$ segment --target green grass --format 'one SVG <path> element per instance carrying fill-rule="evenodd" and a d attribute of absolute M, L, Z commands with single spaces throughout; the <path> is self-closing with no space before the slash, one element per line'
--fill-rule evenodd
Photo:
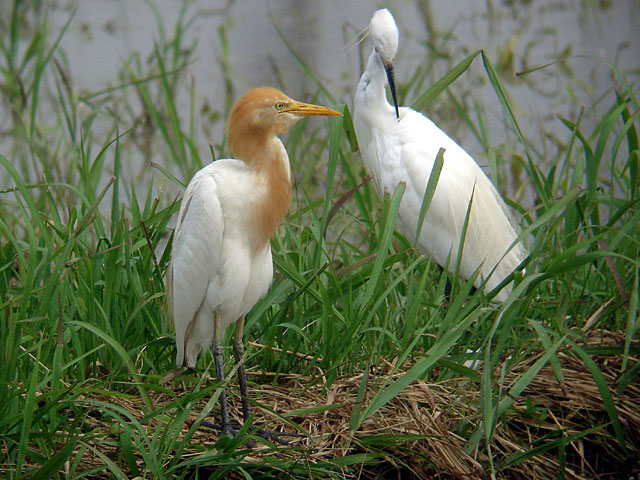
<path fill-rule="evenodd" d="M 46 8 L 32 29 L 22 33 L 25 4 L 16 1 L 1 44 L 2 98 L 10 113 L 11 143 L 0 155 L 0 340 L 0 470 L 5 478 L 93 477 L 190 478 L 194 476 L 341 478 L 395 470 L 428 476 L 437 473 L 437 459 L 411 456 L 412 435 L 371 435 L 359 429 L 419 379 L 451 386 L 451 394 L 468 399 L 467 416 L 450 426 L 487 472 L 509 479 L 546 454 L 556 460 L 556 476 L 570 478 L 577 462 L 575 444 L 586 445 L 594 460 L 609 456 L 609 465 L 623 473 L 626 459 L 637 455 L 640 439 L 623 403 L 638 401 L 640 212 L 637 77 L 611 67 L 617 88 L 600 101 L 608 107 L 592 131 L 584 131 L 581 115 L 565 119 L 561 153 L 549 169 L 542 169 L 540 154 L 529 146 L 501 77 L 487 52 L 478 52 L 461 61 L 440 79 L 419 70 L 400 90 L 422 108 L 439 99 L 463 111 L 455 96 L 439 95 L 476 65 L 496 92 L 495 101 L 518 145 L 487 147 L 493 178 L 508 178 L 509 163 L 514 164 L 537 199 L 534 209 L 510 201 L 522 215 L 522 237 L 530 241 L 526 271 L 516 272 L 514 294 L 497 306 L 481 291 L 470 294 L 471 281 L 454 281 L 450 304 L 444 303 L 445 276 L 394 230 L 400 193 L 379 201 L 353 148 L 354 133 L 347 106 L 343 119 L 299 123 L 285 139 L 298 184 L 290 214 L 272 243 L 276 273 L 272 288 L 247 317 L 245 338 L 266 347 L 248 349 L 248 366 L 264 374 L 255 383 L 274 388 L 290 373 L 309 378 L 324 391 L 356 377 L 356 402 L 346 416 L 354 444 L 344 455 L 303 462 L 287 453 L 310 455 L 308 450 L 283 447 L 281 456 L 257 456 L 244 443 L 246 432 L 233 439 L 203 438 L 201 422 L 217 413 L 218 385 L 210 380 L 211 355 L 202 355 L 197 370 L 174 389 L 158 381 L 173 368 L 175 346 L 165 307 L 164 279 L 172 238 L 171 220 L 180 201 L 155 186 L 159 184 L 180 187 L 210 158 L 206 145 L 196 145 L 196 84 L 186 81 L 193 50 L 182 44 L 188 16 L 183 10 L 172 35 L 161 34 L 148 64 L 139 52 L 126 59 L 116 87 L 81 95 L 72 88 L 58 44 L 70 23 L 55 32 L 47 30 Z M 585 412 L 562 404 L 563 391 L 579 392 L 582 385 L 573 380 L 575 371 L 588 375 L 597 396 L 579 429 L 571 417 Z M 140 183 L 130 181 L 130 156 L 141 154 L 153 162 Z M 329 104 L 330 92 L 297 55 L 301 72 L 319 92 L 317 102 Z M 332 407 L 311 404 L 305 412 L 277 411 L 295 430 L 299 417 Z M 535 390 L 544 374 L 556 391 L 555 403 L 547 403 Z M 468 348 L 481 351 L 482 366 L 477 372 L 464 367 Z M 483 140 L 485 127 L 479 111 L 477 123 L 467 114 L 463 120 Z M 500 441 L 509 432 L 517 437 L 520 449 L 508 451 Z M 181 113 L 175 102 L 178 92 L 188 94 L 190 111 Z M 544 429 L 552 416 L 559 422 L 552 432 Z M 142 115 L 135 109 L 133 98 L 141 99 Z M 224 151 L 223 139 L 216 139 L 215 151 Z"/>

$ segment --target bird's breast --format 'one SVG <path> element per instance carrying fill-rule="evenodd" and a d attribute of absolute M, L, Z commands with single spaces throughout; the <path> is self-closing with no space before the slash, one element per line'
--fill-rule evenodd
<path fill-rule="evenodd" d="M 220 283 L 211 284 L 211 288 L 218 291 L 209 292 L 208 298 L 216 299 L 220 306 L 210 305 L 212 309 L 220 308 L 223 315 L 223 326 L 227 325 L 246 314 L 260 298 L 266 294 L 273 277 L 273 268 L 270 244 L 257 251 L 241 239 L 230 236 L 225 236 L 221 251 L 221 256 L 224 260 L 221 268 Z M 224 298 L 224 302 L 219 301 Z"/>
<path fill-rule="evenodd" d="M 247 162 L 236 160 L 220 160 L 213 163 L 224 162 L 233 163 L 234 169 L 218 169 L 216 182 L 220 189 L 220 197 L 225 219 L 225 237 L 233 238 L 235 242 L 250 245 L 254 252 L 262 251 L 269 244 L 270 238 L 283 220 L 288 210 L 291 199 L 291 184 L 288 157 L 279 139 L 272 149 L 266 149 L 263 153 L 271 155 L 257 161 Z"/>
<path fill-rule="evenodd" d="M 274 138 L 274 143 L 269 151 L 270 159 L 254 171 L 256 187 L 256 199 L 253 203 L 253 210 L 249 215 L 255 225 L 253 240 L 253 246 L 256 251 L 261 249 L 268 245 L 272 236 L 284 219 L 290 206 L 292 191 L 289 162 L 287 153 L 279 139 Z"/>

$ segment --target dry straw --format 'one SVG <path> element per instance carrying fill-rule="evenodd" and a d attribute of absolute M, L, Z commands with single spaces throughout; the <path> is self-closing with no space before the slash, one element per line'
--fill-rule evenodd
<path fill-rule="evenodd" d="M 273 449 L 258 442 L 244 462 L 260 462 L 269 456 L 301 458 L 310 463 L 320 462 L 375 448 L 387 469 L 396 469 L 403 478 L 442 478 L 481 479 L 490 477 L 485 450 L 482 445 L 469 454 L 464 451 L 468 441 L 458 433 L 461 425 L 479 426 L 479 385 L 470 380 L 458 378 L 439 383 L 417 380 L 364 422 L 355 433 L 350 430 L 349 423 L 363 375 L 335 380 L 328 389 L 320 376 L 314 378 L 288 374 L 275 376 L 255 370 L 248 372 L 255 380 L 249 395 L 266 408 L 254 407 L 256 423 L 274 431 L 295 432 L 290 422 L 295 422 L 305 436 L 289 438 L 291 447 Z M 615 439 L 607 427 L 608 419 L 600 394 L 591 374 L 576 354 L 566 351 L 559 355 L 565 380 L 564 387 L 559 385 L 550 367 L 543 368 L 498 424 L 492 442 L 493 461 L 495 465 L 544 443 L 543 437 L 560 429 L 565 437 L 584 431 L 587 425 L 604 425 L 601 429 L 568 444 L 565 449 L 564 474 L 567 479 L 613 478 L 626 467 Z M 640 420 L 640 388 L 633 382 L 627 386 L 622 397 L 615 394 L 622 356 L 594 357 L 612 393 L 618 415 L 630 441 L 628 447 L 639 444 Z M 556 447 L 496 471 L 495 478 L 506 479 L 557 478 L 561 467 Z M 217 441 L 217 432 L 201 426 L 190 441 L 194 448 L 187 455 L 197 455 Z M 155 407 L 160 408 L 188 393 L 177 379 L 173 384 L 173 393 L 151 394 Z M 370 372 L 364 403 L 379 389 L 389 369 L 387 364 L 380 372 Z M 598 331 L 588 345 L 620 345 L 623 340 L 621 334 Z M 101 400 L 120 405 L 141 419 L 138 399 L 101 396 Z M 375 478 L 377 467 L 369 464 L 343 471 L 345 478 Z M 538 357 L 528 358 L 509 371 L 504 382 L 506 386 L 534 363 Z M 395 437 L 384 446 L 370 447 L 372 435 L 407 436 L 408 441 L 400 441 Z M 242 418 L 239 398 L 234 391 L 230 397 L 231 415 L 237 422 Z M 195 420 L 209 398 L 205 398 L 192 408 L 190 421 L 186 422 L 184 433 Z M 111 435 L 109 426 L 99 416 L 88 419 L 96 429 L 104 429 L 105 438 Z M 411 365 L 401 367 L 395 376 L 401 376 Z M 88 466 L 102 460 L 87 457 Z M 153 418 L 147 427 L 152 431 L 157 425 Z M 287 415 L 286 421 L 268 410 Z M 630 453 L 632 457 L 639 453 L 635 450 Z M 496 368 L 495 379 L 501 373 Z"/>

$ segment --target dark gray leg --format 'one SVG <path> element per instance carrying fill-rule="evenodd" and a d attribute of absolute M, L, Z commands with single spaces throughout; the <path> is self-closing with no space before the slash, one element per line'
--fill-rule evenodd
<path fill-rule="evenodd" d="M 219 312 L 215 312 L 214 315 L 214 341 L 213 352 L 216 369 L 217 378 L 220 383 L 224 383 L 224 364 L 223 351 L 221 343 L 222 332 L 221 323 L 221 316 Z M 223 388 L 219 399 L 221 410 L 221 430 L 222 435 L 227 434 L 234 436 L 235 433 L 231 426 L 228 410 L 227 398 L 225 389 Z"/>
<path fill-rule="evenodd" d="M 242 400 L 243 420 L 246 423 L 250 416 L 250 408 L 248 398 L 248 391 L 246 371 L 244 361 L 244 353 L 245 349 L 243 339 L 244 316 L 237 321 L 233 346 L 235 360 L 238 365 L 238 379 Z M 303 436 L 298 434 L 291 434 L 267 431 L 258 428 L 252 432 L 266 439 L 280 444 L 289 446 L 290 444 L 279 436 Z"/>
<path fill-rule="evenodd" d="M 250 416 L 250 411 L 248 399 L 248 392 L 246 372 L 244 362 L 244 352 L 245 350 L 243 342 L 243 337 L 244 315 L 236 323 L 235 335 L 233 345 L 234 356 L 237 364 L 238 364 L 238 378 L 242 403 L 243 421 L 246 422 Z"/>
<path fill-rule="evenodd" d="M 248 399 L 248 393 L 246 372 L 244 362 L 244 350 L 243 337 L 244 317 L 241 317 L 236 324 L 235 338 L 233 344 L 234 356 L 238 365 L 238 378 L 242 399 L 243 419 L 246 423 L 250 416 L 250 411 Z M 216 313 L 214 317 L 214 329 L 215 327 L 213 353 L 216 366 L 216 371 L 218 382 L 224 382 L 223 356 L 223 350 L 221 344 L 221 339 L 222 335 L 220 314 Z M 220 396 L 221 416 L 221 425 L 222 435 L 227 434 L 235 437 L 236 431 L 232 428 L 228 411 L 227 399 L 225 390 L 223 389 Z M 278 436 L 290 436 L 299 437 L 304 436 L 296 433 L 292 434 L 274 432 L 270 432 L 259 429 L 252 432 L 266 439 L 285 445 L 290 445 Z M 252 447 L 255 443 L 251 441 L 247 444 Z M 214 425 L 209 424 L 210 427 Z"/>

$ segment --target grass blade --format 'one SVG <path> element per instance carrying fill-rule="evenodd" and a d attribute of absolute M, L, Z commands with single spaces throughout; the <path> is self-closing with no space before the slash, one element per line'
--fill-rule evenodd
<path fill-rule="evenodd" d="M 83 322 L 73 320 L 68 322 L 71 325 L 88 330 L 106 342 L 119 356 L 127 368 L 130 374 L 135 380 L 138 389 L 147 411 L 151 411 L 153 409 L 153 405 L 145 389 L 143 380 L 138 373 L 129 355 L 124 349 L 121 344 L 112 337 L 94 325 Z"/>
<path fill-rule="evenodd" d="M 436 157 L 425 189 L 419 214 L 418 223 L 416 231 L 415 244 L 417 244 L 422 231 L 422 229 L 425 217 L 434 195 L 442 168 L 443 166 L 445 149 L 440 148 Z"/>
<path fill-rule="evenodd" d="M 421 110 L 431 102 L 463 73 L 468 69 L 474 58 L 483 51 L 476 51 L 468 56 L 460 62 L 439 80 L 434 84 L 412 104 L 412 108 L 419 111 Z"/>
<path fill-rule="evenodd" d="M 544 188 L 542 179 L 538 170 L 533 161 L 533 158 L 527 143 L 514 114 L 509 100 L 503 85 L 494 67 L 484 51 L 482 51 L 482 58 L 484 67 L 490 82 L 502 106 L 504 111 L 517 134 L 524 149 L 527 159 L 528 172 L 533 182 L 537 192 L 543 204 L 548 207 L 549 198 Z"/>
<path fill-rule="evenodd" d="M 567 344 L 575 351 L 585 364 L 592 376 L 601 396 L 605 409 L 608 415 L 615 433 L 617 441 L 625 455 L 627 451 L 627 448 L 623 430 L 618 416 L 613 398 L 602 373 L 595 362 L 587 352 L 573 341 L 567 339 Z"/>
<path fill-rule="evenodd" d="M 374 291 L 380 282 L 382 270 L 395 228 L 400 203 L 405 190 L 405 183 L 400 183 L 395 190 L 391 198 L 387 212 L 387 215 L 377 252 L 377 254 L 370 277 L 367 283 L 364 295 L 361 300 L 361 309 L 368 308 L 370 302 L 374 295 Z"/>

